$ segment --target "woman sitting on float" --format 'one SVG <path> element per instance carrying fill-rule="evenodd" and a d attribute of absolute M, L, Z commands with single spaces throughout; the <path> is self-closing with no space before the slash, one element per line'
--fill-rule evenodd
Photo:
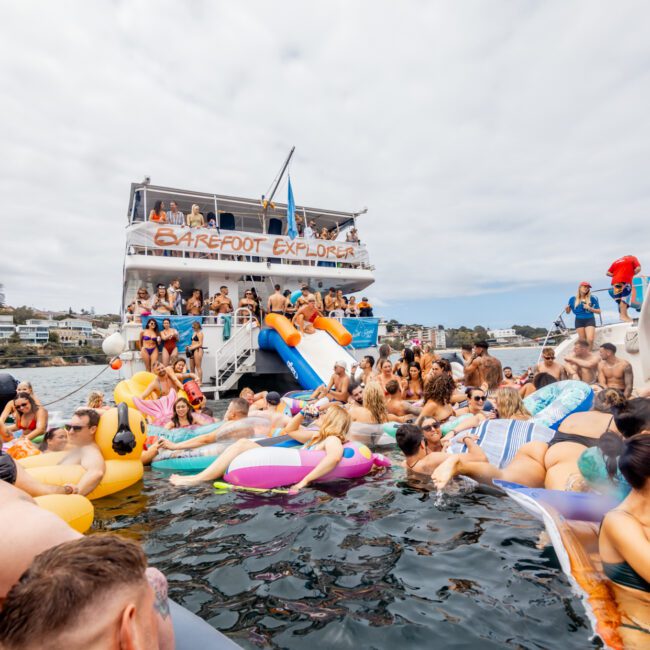
<path fill-rule="evenodd" d="M 325 416 L 318 421 L 319 430 L 310 430 L 301 428 L 304 418 L 302 412 L 296 415 L 282 433 L 290 436 L 303 444 L 304 449 L 312 451 L 326 451 L 325 455 L 315 468 L 310 472 L 298 483 L 291 488 L 298 491 L 332 471 L 343 457 L 343 447 L 351 425 L 352 419 L 348 412 L 338 405 L 334 405 L 329 407 Z M 193 476 L 181 476 L 174 473 L 169 479 L 176 486 L 193 485 L 206 481 L 213 481 L 223 477 L 231 463 L 236 457 L 248 450 L 258 448 L 258 444 L 250 440 L 240 439 L 223 452 L 207 469 Z"/>
<path fill-rule="evenodd" d="M 0 439 L 8 442 L 12 440 L 16 433 L 20 432 L 20 437 L 31 440 L 46 433 L 48 421 L 48 414 L 47 410 L 37 405 L 32 395 L 28 393 L 20 392 L 13 401 L 15 412 L 13 425 L 6 426 L 0 423 Z"/>
<path fill-rule="evenodd" d="M 188 400 L 180 396 L 176 401 L 173 408 L 173 413 L 171 421 L 166 424 L 165 428 L 169 430 L 175 429 L 183 427 L 188 427 L 199 423 L 198 419 L 192 411 L 192 408 Z"/>
<path fill-rule="evenodd" d="M 39 408 L 42 408 L 40 401 L 33 392 L 33 388 L 31 383 L 27 381 L 21 381 L 16 388 L 16 395 L 19 393 L 26 393 L 32 397 Z M 13 399 L 6 404 L 0 416 L 0 424 L 4 424 L 8 418 L 13 418 L 15 421 L 16 415 L 16 411 L 14 403 L 15 399 Z"/>

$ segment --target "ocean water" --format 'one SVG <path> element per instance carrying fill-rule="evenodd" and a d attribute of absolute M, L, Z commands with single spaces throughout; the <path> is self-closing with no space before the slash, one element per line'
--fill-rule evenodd
<path fill-rule="evenodd" d="M 152 564 L 167 574 L 172 597 L 246 648 L 414 648 L 435 647 L 482 648 L 594 648 L 586 613 L 561 572 L 552 549 L 540 547 L 541 525 L 508 499 L 486 491 L 466 492 L 460 488 L 439 498 L 428 486 L 407 481 L 397 452 L 386 450 L 396 464 L 391 470 L 357 482 L 308 489 L 295 496 L 256 496 L 237 493 L 217 494 L 209 485 L 181 490 L 170 485 L 165 474 L 147 470 L 143 482 L 119 494 L 97 501 L 94 531 L 109 530 L 141 541 Z M 31 380 L 42 401 L 54 400 L 97 375 L 101 366 L 11 370 L 15 376 Z M 118 374 L 109 369 L 87 388 L 59 403 L 61 412 L 70 413 L 94 387 L 110 396 Z M 496 355 L 518 372 L 535 361 L 537 351 L 503 350 Z"/>

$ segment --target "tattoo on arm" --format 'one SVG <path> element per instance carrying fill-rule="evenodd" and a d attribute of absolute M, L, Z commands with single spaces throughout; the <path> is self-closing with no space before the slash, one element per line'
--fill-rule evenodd
<path fill-rule="evenodd" d="M 146 576 L 155 594 L 154 605 L 155 610 L 163 620 L 167 618 L 170 613 L 168 600 L 167 581 L 164 575 L 158 570 L 152 567 L 149 567 L 146 572 Z"/>
<path fill-rule="evenodd" d="M 628 363 L 625 368 L 624 373 L 624 381 L 625 387 L 624 392 L 626 397 L 629 397 L 632 391 L 633 387 L 633 371 L 632 366 Z"/>

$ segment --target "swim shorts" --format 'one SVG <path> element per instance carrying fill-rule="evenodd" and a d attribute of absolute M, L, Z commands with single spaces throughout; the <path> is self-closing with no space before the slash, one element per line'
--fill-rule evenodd
<path fill-rule="evenodd" d="M 608 293 L 617 303 L 623 302 L 629 305 L 631 300 L 632 287 L 631 284 L 625 283 L 619 283 L 611 286 Z"/>
<path fill-rule="evenodd" d="M 17 474 L 16 463 L 12 457 L 0 451 L 0 479 L 10 484 L 15 484 Z"/>
<path fill-rule="evenodd" d="M 594 316 L 587 318 L 577 318 L 576 316 L 575 323 L 575 328 L 583 328 L 591 326 L 596 328 L 596 321 Z"/>

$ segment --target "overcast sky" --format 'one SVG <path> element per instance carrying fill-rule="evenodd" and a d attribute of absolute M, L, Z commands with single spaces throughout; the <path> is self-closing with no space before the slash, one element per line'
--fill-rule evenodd
<path fill-rule="evenodd" d="M 207 2 L 192 1 L 34 2 L 24 0 L 0 4 L 0 65 L 3 93 L 0 126 L 2 213 L 0 276 L 10 304 L 118 311 L 129 183 L 149 174 L 155 184 L 254 197 L 265 191 L 292 144 L 297 146 L 291 177 L 297 203 L 350 210 L 370 208 L 360 222 L 360 234 L 368 244 L 378 280 L 369 292 L 385 316 L 428 324 L 549 324 L 580 279 L 606 286 L 605 270 L 614 258 L 632 252 L 650 269 L 648 154 L 650 138 L 650 6 L 644 2 L 451 2 Z"/>

